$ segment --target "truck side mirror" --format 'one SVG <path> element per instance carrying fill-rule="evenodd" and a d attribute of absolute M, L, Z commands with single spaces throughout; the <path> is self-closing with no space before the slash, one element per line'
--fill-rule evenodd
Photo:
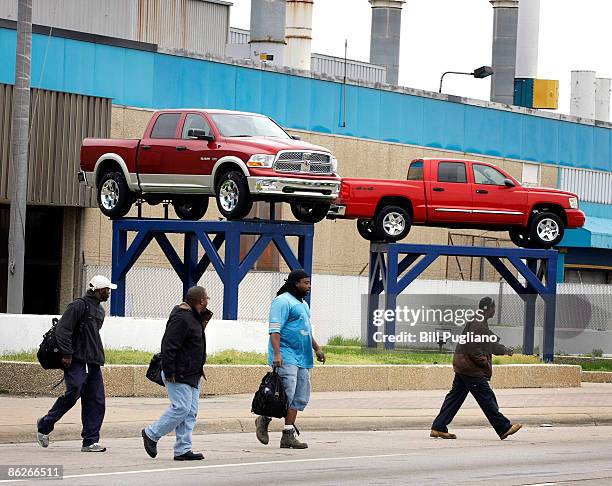
<path fill-rule="evenodd" d="M 505 186 L 510 187 L 515 187 L 516 185 L 511 179 L 507 178 L 504 181 Z"/>
<path fill-rule="evenodd" d="M 189 129 L 188 132 L 188 137 L 191 138 L 195 138 L 201 140 L 213 141 L 214 140 L 214 136 L 212 134 L 208 134 L 205 130 L 199 129 Z"/>
<path fill-rule="evenodd" d="M 290 135 L 291 138 L 295 140 L 301 140 L 301 137 L 297 135 Z"/>

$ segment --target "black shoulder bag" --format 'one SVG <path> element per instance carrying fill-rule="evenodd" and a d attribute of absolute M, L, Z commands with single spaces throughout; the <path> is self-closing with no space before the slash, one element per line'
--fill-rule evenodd
<path fill-rule="evenodd" d="M 254 396 L 252 403 L 252 413 L 263 416 L 269 417 L 282 418 L 286 417 L 288 409 L 288 400 L 281 378 L 274 367 L 272 371 L 267 373 L 263 378 L 259 387 Z"/>

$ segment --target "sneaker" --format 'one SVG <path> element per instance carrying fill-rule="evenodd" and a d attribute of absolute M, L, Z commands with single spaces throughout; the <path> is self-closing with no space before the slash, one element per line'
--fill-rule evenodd
<path fill-rule="evenodd" d="M 193 451 L 189 451 L 179 456 L 174 456 L 174 460 L 177 461 L 187 461 L 198 460 L 202 460 L 204 459 L 204 455 L 200 453 L 194 453 Z"/>
<path fill-rule="evenodd" d="M 295 433 L 295 429 L 291 430 L 283 430 L 282 436 L 280 444 L 280 448 L 304 449 L 308 448 L 308 444 L 300 441 L 296 438 Z"/>
<path fill-rule="evenodd" d="M 82 446 L 81 451 L 82 452 L 104 452 L 107 450 L 106 447 L 101 446 L 97 443 L 93 443 L 93 444 L 86 446 Z"/>
<path fill-rule="evenodd" d="M 522 427 L 522 424 L 514 424 L 499 438 L 502 440 L 506 439 L 509 436 L 514 434 L 519 431 Z"/>
<path fill-rule="evenodd" d="M 456 439 L 456 435 L 451 433 L 436 430 L 431 428 L 430 437 L 434 438 L 451 439 Z"/>
<path fill-rule="evenodd" d="M 268 426 L 272 419 L 268 417 L 262 416 L 258 416 L 255 421 L 256 429 L 256 437 L 262 444 L 267 445 L 269 442 Z"/>
<path fill-rule="evenodd" d="M 37 421 L 37 441 L 40 446 L 46 449 L 49 445 L 49 434 L 44 434 L 39 431 L 40 430 L 39 426 L 41 418 Z"/>
<path fill-rule="evenodd" d="M 145 429 L 142 429 L 141 433 L 143 440 L 144 448 L 147 453 L 151 458 L 155 458 L 157 454 L 157 442 L 156 442 L 149 438 L 145 431 Z"/>

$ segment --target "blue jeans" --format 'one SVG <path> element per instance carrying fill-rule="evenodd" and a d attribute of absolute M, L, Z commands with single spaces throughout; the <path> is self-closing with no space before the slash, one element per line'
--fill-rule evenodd
<path fill-rule="evenodd" d="M 290 409 L 301 411 L 304 410 L 309 401 L 311 388 L 310 381 L 310 369 L 302 368 L 292 364 L 284 364 L 277 371 L 282 381 L 287 397 Z"/>
<path fill-rule="evenodd" d="M 160 440 L 162 436 L 166 435 L 174 430 L 176 434 L 176 441 L 174 447 L 174 455 L 178 456 L 192 450 L 192 432 L 195 425 L 198 410 L 199 396 L 199 389 L 183 383 L 172 383 L 167 381 L 162 371 L 162 378 L 165 384 L 171 404 L 158 421 L 145 428 L 145 432 L 150 439 L 156 442 Z"/>

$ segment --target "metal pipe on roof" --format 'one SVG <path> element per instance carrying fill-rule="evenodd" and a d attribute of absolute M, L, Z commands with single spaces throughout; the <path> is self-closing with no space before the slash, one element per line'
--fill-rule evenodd
<path fill-rule="evenodd" d="M 571 71 L 571 88 L 570 115 L 588 119 L 595 119 L 596 104 L 595 97 L 595 71 Z"/>
<path fill-rule="evenodd" d="M 372 10 L 372 19 L 370 53 L 370 63 L 386 67 L 386 80 L 387 84 L 398 85 L 399 62 L 401 27 L 401 14 L 403 5 L 407 0 L 369 0 Z"/>
<path fill-rule="evenodd" d="M 492 66 L 495 73 L 492 78 L 490 100 L 511 105 L 514 101 L 514 82 L 516 66 L 516 55 L 518 16 L 518 0 L 489 0 L 494 9 L 494 18 L 492 52 Z"/>
<path fill-rule="evenodd" d="M 528 78 L 537 79 L 539 36 L 540 4 L 540 0 L 520 0 L 519 4 L 518 15 L 516 58 L 516 78 Z"/>
<path fill-rule="evenodd" d="M 611 86 L 612 80 L 609 78 L 595 78 L 595 120 L 606 121 L 606 122 L 610 121 Z"/>
<path fill-rule="evenodd" d="M 251 59 L 263 61 L 271 64 L 283 66 L 285 61 L 285 52 L 286 42 L 285 38 L 286 22 L 286 13 L 287 11 L 286 0 L 251 0 L 250 35 Z"/>
<path fill-rule="evenodd" d="M 286 27 L 286 45 L 285 65 L 296 69 L 311 70 L 312 19 L 314 0 L 287 0 Z"/>

